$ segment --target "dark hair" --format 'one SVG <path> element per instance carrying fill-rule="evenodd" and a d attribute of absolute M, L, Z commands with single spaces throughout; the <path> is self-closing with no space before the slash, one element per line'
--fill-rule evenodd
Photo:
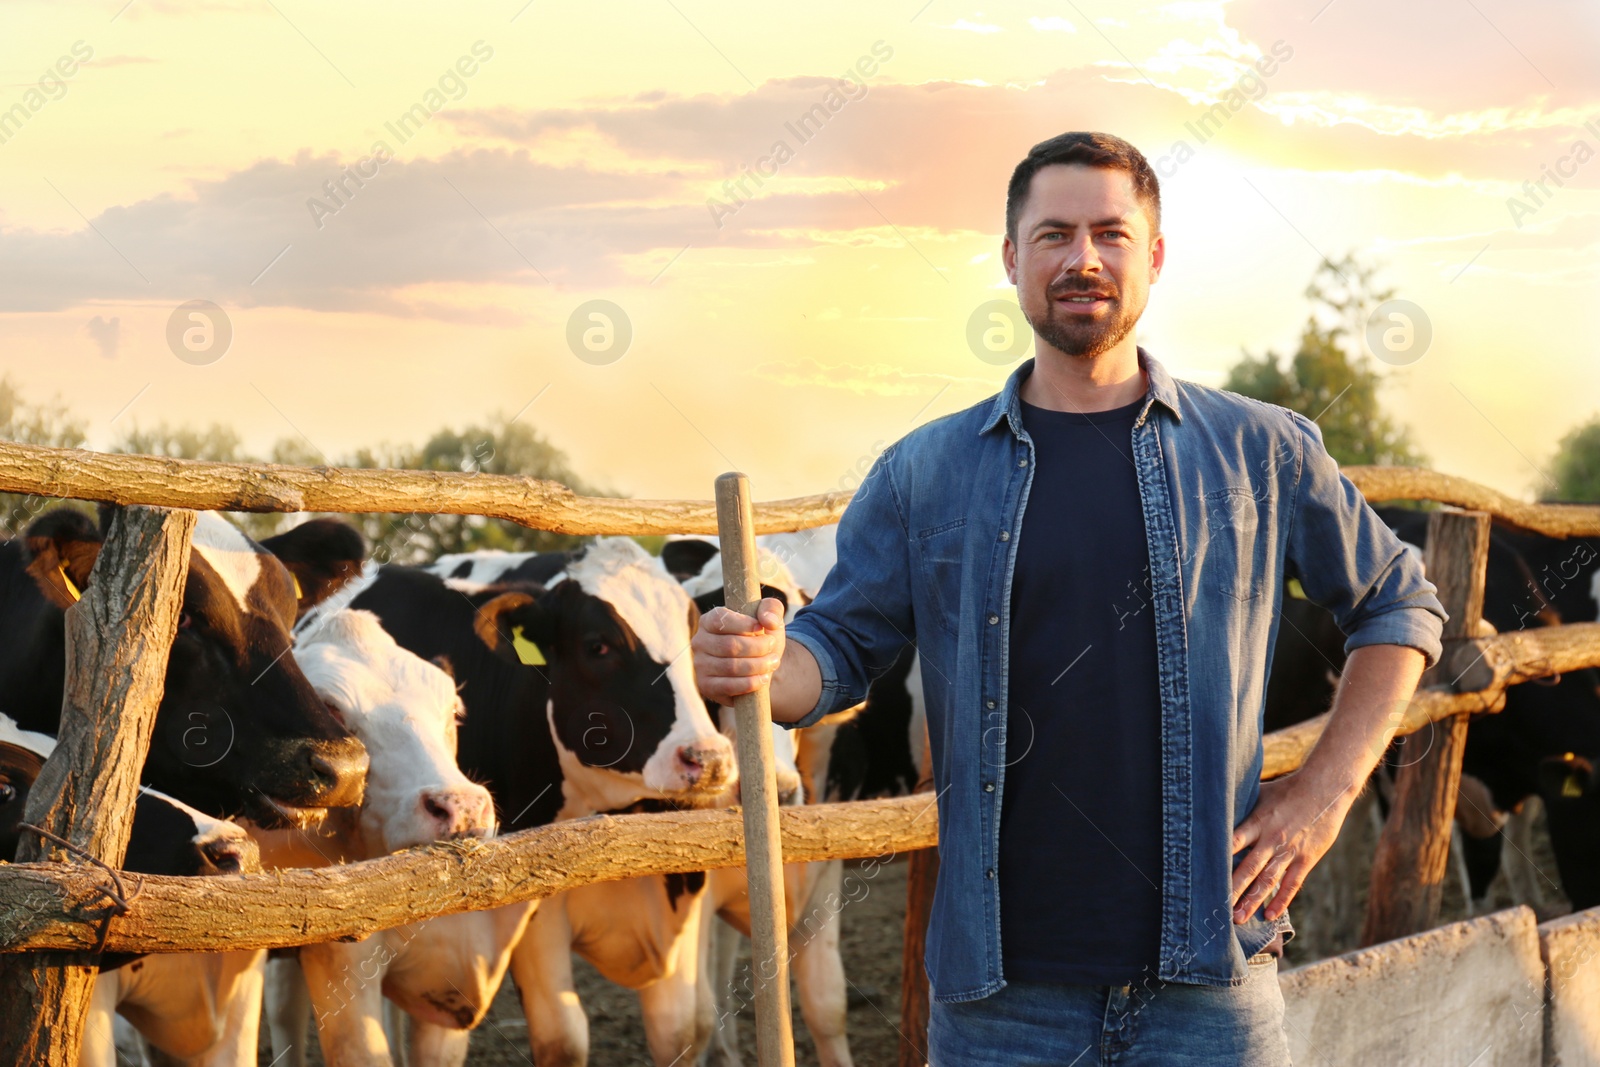
<path fill-rule="evenodd" d="M 1043 167 L 1053 165 L 1076 165 L 1120 171 L 1129 174 L 1137 197 L 1151 218 L 1153 233 L 1160 230 L 1160 191 L 1157 176 L 1144 156 L 1134 145 L 1116 136 L 1098 132 L 1067 132 L 1035 145 L 1015 169 L 1008 185 L 1006 207 L 1006 235 L 1015 243 L 1017 223 L 1029 197 L 1033 176 Z"/>

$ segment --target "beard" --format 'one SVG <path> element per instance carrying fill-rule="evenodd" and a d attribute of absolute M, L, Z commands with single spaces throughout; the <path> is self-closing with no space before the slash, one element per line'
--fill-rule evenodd
<path fill-rule="evenodd" d="M 1047 291 L 1042 317 L 1030 313 L 1024 308 L 1024 315 L 1042 340 L 1069 356 L 1091 359 L 1115 347 L 1133 330 L 1142 309 L 1134 310 L 1124 304 L 1112 283 L 1084 279 L 1055 286 Z M 1094 294 L 1107 298 L 1111 306 L 1101 319 L 1072 313 L 1059 302 L 1058 298 L 1076 294 Z"/>

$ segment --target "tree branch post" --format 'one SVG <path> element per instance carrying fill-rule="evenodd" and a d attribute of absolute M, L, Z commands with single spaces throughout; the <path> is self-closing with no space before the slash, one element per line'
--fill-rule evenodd
<path fill-rule="evenodd" d="M 129 839 L 140 776 L 163 692 L 168 656 L 177 629 L 195 519 L 194 512 L 133 507 L 116 510 L 86 592 L 66 613 L 66 681 L 58 743 L 30 793 L 23 820 L 72 845 L 66 850 L 40 835 L 24 831 L 17 854 L 20 862 L 47 860 L 80 866 L 75 851 L 115 868 L 122 866 Z M 0 955 L 0 987 L 7 991 L 0 1013 L 0 1063 L 76 1067 L 99 958 L 83 951 Z M 108 891 L 96 904 L 97 917 L 108 923 L 117 903 Z M 112 877 L 92 867 L 111 891 Z"/>
<path fill-rule="evenodd" d="M 1402 748 L 1402 763 L 1397 774 L 1394 804 L 1383 829 L 1374 862 L 1362 945 L 1370 945 L 1420 932 L 1437 924 L 1467 731 L 1467 714 L 1456 714 L 1436 721 L 1431 731 L 1419 731 Z M 1452 642 L 1475 637 L 1482 613 L 1491 518 L 1484 512 L 1435 512 L 1429 519 L 1425 566 L 1449 618 L 1444 627 L 1446 654 L 1423 678 L 1423 684 L 1446 682 Z M 1410 753 L 1424 747 L 1419 756 Z"/>

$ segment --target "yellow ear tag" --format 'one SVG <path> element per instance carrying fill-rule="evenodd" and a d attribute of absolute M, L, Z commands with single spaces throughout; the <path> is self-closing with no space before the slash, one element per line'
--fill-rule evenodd
<path fill-rule="evenodd" d="M 59 567 L 60 574 L 65 586 L 73 601 L 76 602 L 81 599 L 81 593 L 67 573 L 64 564 Z"/>
<path fill-rule="evenodd" d="M 1289 579 L 1287 583 L 1287 591 L 1290 597 L 1296 599 L 1304 600 L 1308 599 L 1299 579 L 1297 577 Z"/>
<path fill-rule="evenodd" d="M 537 644 L 524 636 L 523 626 L 515 626 L 512 631 L 513 639 L 512 644 L 520 662 L 525 665 L 540 666 L 546 665 L 546 660 Z"/>
<path fill-rule="evenodd" d="M 1572 772 L 1564 779 L 1561 795 L 1565 798 L 1575 798 L 1583 796 L 1584 788 L 1584 780 L 1582 775 L 1576 772 Z"/>
<path fill-rule="evenodd" d="M 296 575 L 291 572 L 291 576 L 294 592 L 297 600 L 304 599 L 304 593 Z"/>

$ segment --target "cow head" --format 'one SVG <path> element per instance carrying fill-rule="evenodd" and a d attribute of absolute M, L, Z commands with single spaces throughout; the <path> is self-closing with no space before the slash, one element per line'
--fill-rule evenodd
<path fill-rule="evenodd" d="M 164 693 L 143 775 L 147 783 L 216 815 L 244 813 L 266 826 L 313 823 L 328 808 L 359 804 L 367 763 L 365 750 L 317 696 L 290 654 L 290 631 L 299 608 L 294 579 L 282 563 L 215 513 L 201 513 L 195 529 L 179 625 L 169 656 Z M 63 508 L 40 517 L 25 532 L 27 569 L 47 597 L 64 610 L 89 586 L 103 536 L 87 516 Z"/>
<path fill-rule="evenodd" d="M 534 664 L 550 678 L 547 712 L 569 789 L 587 794 L 600 810 L 613 810 L 644 796 L 710 804 L 731 782 L 736 772 L 731 745 L 713 724 L 696 687 L 687 646 L 700 614 L 689 596 L 657 560 L 628 538 L 601 538 L 592 544 L 546 587 L 491 588 L 480 593 L 475 628 L 480 638 L 503 658 Z"/>
<path fill-rule="evenodd" d="M 45 760 L 54 748 L 55 739 L 43 734 L 19 729 L 14 721 L 7 716 L 0 714 L 0 859 L 9 862 L 15 861 L 28 796 Z"/>
<path fill-rule="evenodd" d="M 141 789 L 123 868 L 133 872 L 169 875 L 208 875 L 259 871 L 259 852 L 244 829 L 228 821 L 212 818 L 151 789 Z M 20 827 L 29 794 L 46 759 L 53 753 L 57 741 L 48 735 L 19 729 L 11 718 L 0 714 L 0 860 L 14 861 L 20 840 Z"/>
<path fill-rule="evenodd" d="M 362 845 L 369 857 L 442 839 L 491 837 L 495 829 L 494 803 L 486 788 L 467 779 L 456 764 L 456 726 L 463 709 L 453 678 L 444 669 L 398 646 L 371 612 L 345 609 L 322 616 L 297 642 L 295 654 L 312 685 L 365 745 L 371 759 L 360 819 Z"/>

